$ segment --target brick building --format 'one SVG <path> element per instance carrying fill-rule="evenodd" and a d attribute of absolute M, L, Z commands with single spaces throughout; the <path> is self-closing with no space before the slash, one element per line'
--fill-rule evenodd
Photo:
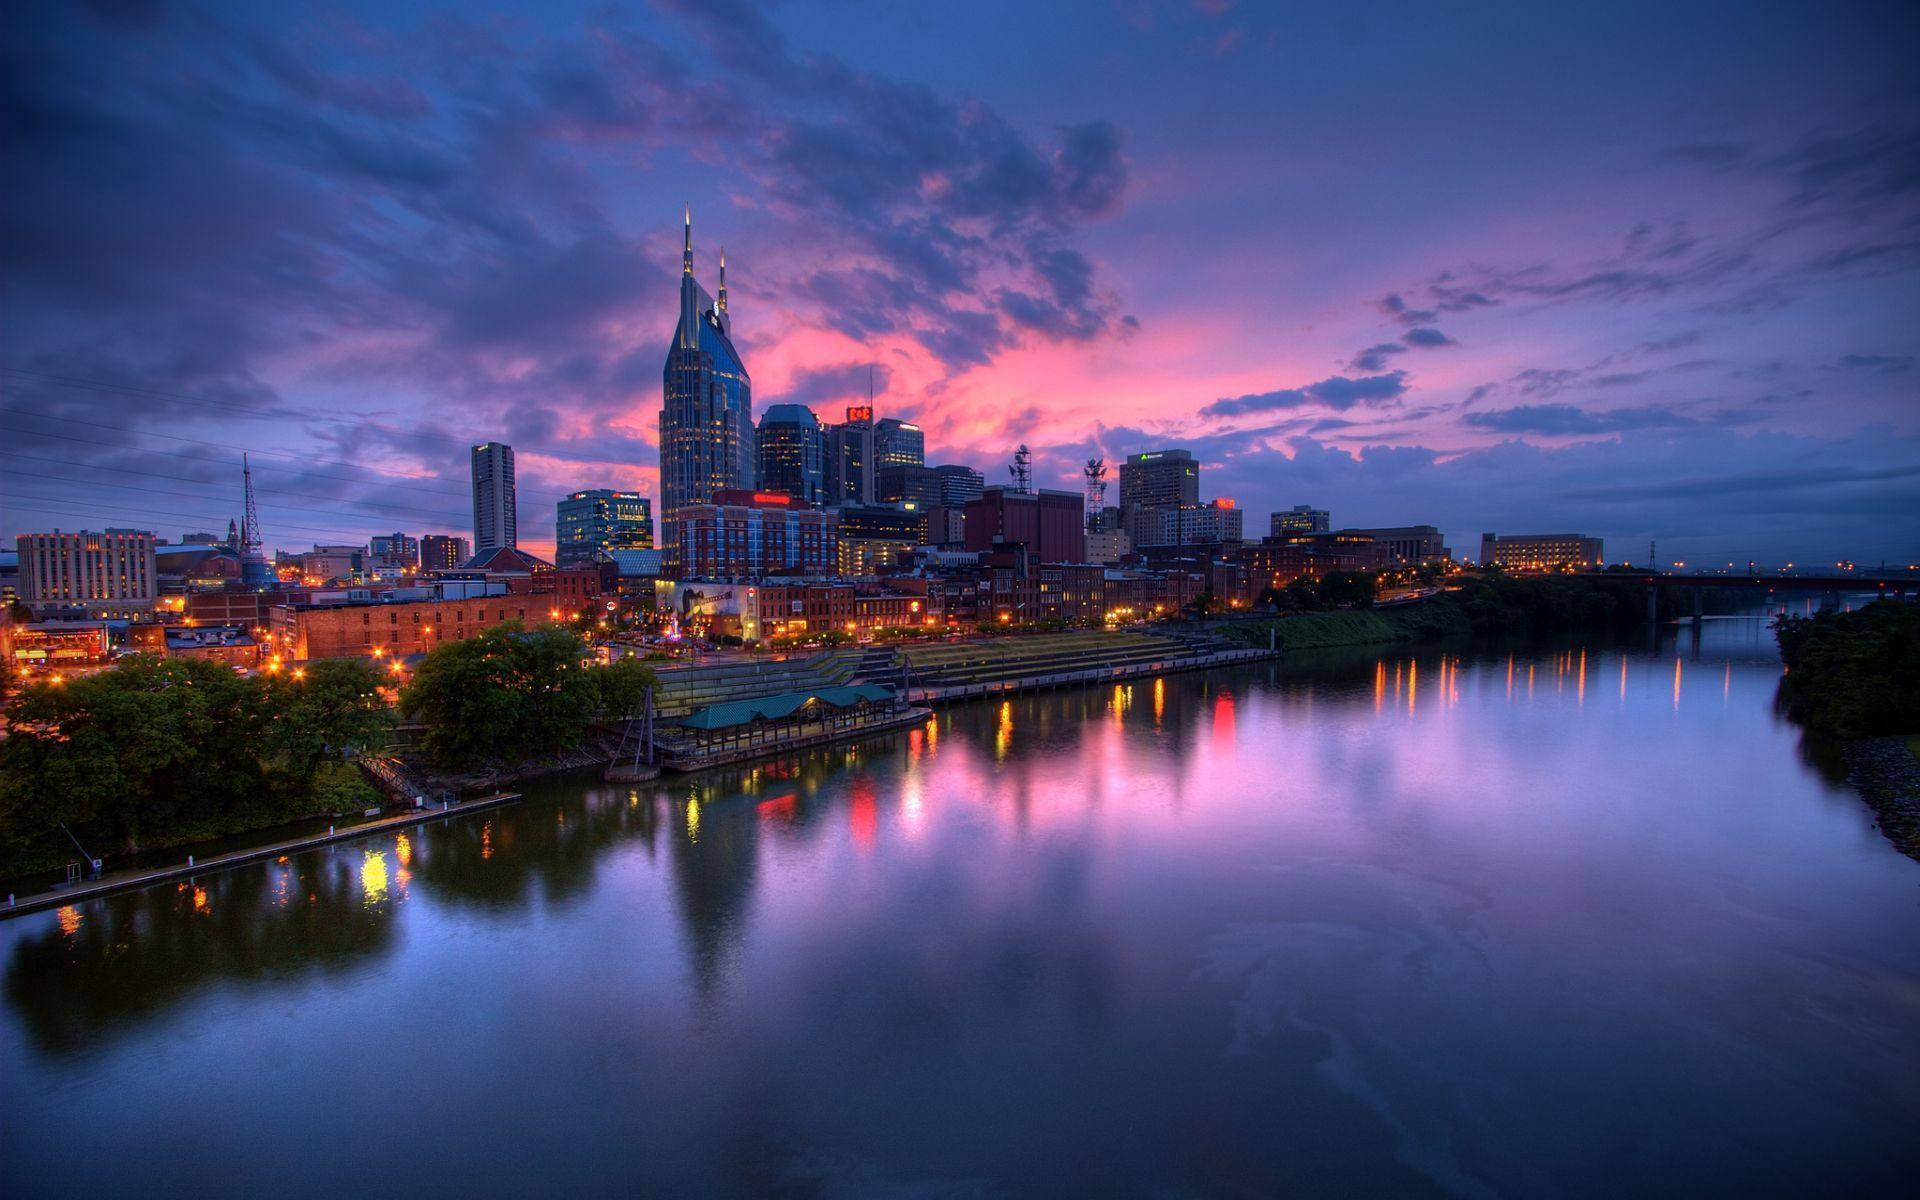
<path fill-rule="evenodd" d="M 424 652 L 443 642 L 465 638 L 503 623 L 516 622 L 530 629 L 554 624 L 548 597 L 523 593 L 468 598 L 331 604 L 284 604 L 272 606 L 268 620 L 270 651 L 290 660 L 367 657 L 404 657 Z"/>

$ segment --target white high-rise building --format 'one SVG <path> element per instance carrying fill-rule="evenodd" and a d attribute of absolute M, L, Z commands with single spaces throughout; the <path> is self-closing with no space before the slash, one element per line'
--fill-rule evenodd
<path fill-rule="evenodd" d="M 511 447 L 501 443 L 489 442 L 472 448 L 472 471 L 475 554 L 505 548 L 517 547 L 517 514 L 514 457 Z"/>

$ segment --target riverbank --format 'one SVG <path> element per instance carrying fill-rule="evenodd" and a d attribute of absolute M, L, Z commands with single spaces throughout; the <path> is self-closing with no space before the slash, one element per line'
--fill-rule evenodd
<path fill-rule="evenodd" d="M 1881 831 L 1903 854 L 1920 861 L 1920 747 L 1920 737 L 1884 737 L 1859 740 L 1843 747 L 1842 753 L 1848 768 L 1847 780 L 1873 810 Z"/>
<path fill-rule="evenodd" d="M 20 897 L 9 895 L 0 910 L 0 920 L 179 879 L 300 852 L 343 841 L 506 804 L 520 799 L 520 793 L 502 793 L 373 819 L 343 828 L 330 826 L 326 833 L 308 835 L 206 857 L 189 854 L 184 862 L 157 867 L 108 873 L 100 879 Z"/>

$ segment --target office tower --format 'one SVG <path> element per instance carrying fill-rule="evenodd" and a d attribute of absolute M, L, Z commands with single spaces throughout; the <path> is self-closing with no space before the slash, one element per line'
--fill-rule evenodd
<path fill-rule="evenodd" d="M 611 550 L 651 548 L 653 542 L 653 525 L 650 499 L 635 492 L 606 489 L 587 489 L 569 494 L 556 504 L 556 566 L 565 567 L 604 561 Z"/>
<path fill-rule="evenodd" d="M 502 443 L 488 442 L 472 448 L 472 473 L 475 553 L 517 546 L 517 514 L 514 459 L 512 448 Z"/>
<path fill-rule="evenodd" d="M 884 418 L 874 423 L 874 462 L 876 470 L 892 467 L 921 466 L 925 465 L 924 434 L 919 426 L 894 418 Z"/>
<path fill-rule="evenodd" d="M 425 535 L 420 540 L 420 566 L 422 571 L 427 573 L 456 570 L 471 556 L 467 539 L 446 535 Z"/>
<path fill-rule="evenodd" d="M 1132 546 L 1138 548 L 1240 542 L 1243 534 L 1243 514 L 1230 500 L 1217 499 L 1207 504 L 1123 508 L 1126 533 Z"/>
<path fill-rule="evenodd" d="M 871 504 L 875 496 L 875 473 L 874 469 L 875 431 L 871 405 L 847 407 L 845 422 L 826 428 L 827 465 L 827 503 L 831 505 L 854 504 Z"/>
<path fill-rule="evenodd" d="M 1198 463 L 1188 451 L 1182 448 L 1129 455 L 1123 460 L 1120 470 L 1120 505 L 1121 509 L 1192 506 L 1198 504 Z"/>
<path fill-rule="evenodd" d="M 107 615 L 134 615 L 151 610 L 158 596 L 154 534 L 147 531 L 112 529 L 102 532 L 23 534 L 17 538 L 21 598 L 30 606 L 52 608 L 80 608 Z"/>
<path fill-rule="evenodd" d="M 1294 533 L 1324 533 L 1330 531 L 1330 514 L 1328 510 L 1315 509 L 1307 505 L 1298 505 L 1288 510 L 1273 512 L 1270 517 L 1270 536 L 1279 537 Z"/>
<path fill-rule="evenodd" d="M 922 510 L 941 504 L 942 484 L 941 476 L 935 470 L 922 466 L 881 466 L 875 473 L 875 500 L 881 503 L 905 503 Z"/>
<path fill-rule="evenodd" d="M 375 536 L 370 540 L 369 569 L 385 578 L 412 572 L 418 569 L 420 560 L 420 545 L 417 539 L 400 532 Z"/>
<path fill-rule="evenodd" d="M 945 464 L 932 468 L 940 477 L 940 504 L 945 507 L 960 509 L 973 499 L 977 499 L 984 492 L 984 478 L 980 472 L 970 467 L 957 464 Z"/>
<path fill-rule="evenodd" d="M 717 297 L 710 297 L 694 276 L 690 211 L 685 224 L 679 319 L 665 365 L 659 431 L 662 545 L 671 559 L 681 542 L 675 531 L 676 511 L 689 505 L 710 503 L 714 492 L 725 489 L 752 490 L 756 466 L 750 378 L 731 340 L 723 249 L 719 259 Z"/>
<path fill-rule="evenodd" d="M 811 506 L 826 502 L 826 433 L 813 412 L 801 404 L 777 404 L 769 407 L 761 417 L 756 435 L 756 449 L 758 462 L 757 487 L 761 491 L 785 494 Z"/>

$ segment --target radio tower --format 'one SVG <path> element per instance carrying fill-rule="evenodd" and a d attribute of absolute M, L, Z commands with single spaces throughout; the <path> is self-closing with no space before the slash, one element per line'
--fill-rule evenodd
<path fill-rule="evenodd" d="M 1089 530 L 1097 528 L 1104 506 L 1107 468 L 1103 458 L 1095 457 L 1088 459 L 1083 469 L 1087 510 L 1086 523 Z"/>
<path fill-rule="evenodd" d="M 1010 470 L 1013 483 L 1013 490 L 1017 493 L 1029 493 L 1031 489 L 1031 452 L 1025 443 L 1018 445 Z"/>
<path fill-rule="evenodd" d="M 272 583 L 272 575 L 264 557 L 258 512 L 251 480 L 250 463 L 247 456 L 243 451 L 244 512 L 238 547 L 241 559 L 243 583 L 250 587 L 265 587 Z"/>

